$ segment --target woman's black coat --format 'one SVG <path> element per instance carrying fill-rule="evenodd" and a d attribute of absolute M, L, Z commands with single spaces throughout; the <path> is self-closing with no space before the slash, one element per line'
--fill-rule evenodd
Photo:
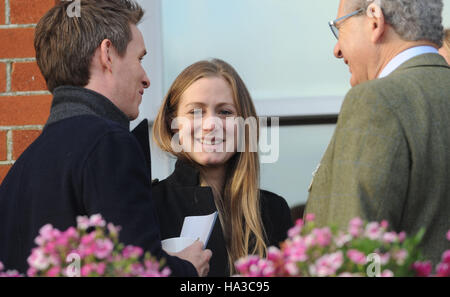
<path fill-rule="evenodd" d="M 212 190 L 210 187 L 199 187 L 199 173 L 195 168 L 185 162 L 178 160 L 174 173 L 166 179 L 160 182 L 154 182 L 152 188 L 152 195 L 155 202 L 160 224 L 162 240 L 180 236 L 185 216 L 194 216 L 209 215 L 217 210 L 214 201 Z M 290 210 L 285 200 L 279 196 L 267 191 L 261 190 L 260 193 L 262 221 L 268 238 L 266 242 L 267 246 L 277 246 L 286 239 L 288 230 L 292 225 Z M 217 219 L 206 248 L 212 250 L 212 257 L 210 261 L 210 271 L 208 276 L 213 277 L 218 277 L 229 276 L 229 271 L 227 251 L 224 237 L 219 219 Z"/>

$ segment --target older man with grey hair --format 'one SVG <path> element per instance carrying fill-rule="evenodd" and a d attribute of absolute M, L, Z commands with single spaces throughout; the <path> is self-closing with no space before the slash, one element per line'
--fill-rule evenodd
<path fill-rule="evenodd" d="M 441 253 L 450 246 L 445 236 L 450 227 L 450 68 L 438 52 L 443 37 L 442 16 L 443 4 L 441 0 L 340 0 L 338 18 L 330 23 L 330 27 L 338 40 L 333 53 L 350 67 L 352 88 L 345 98 L 334 135 L 317 171 L 310 189 L 306 213 L 315 213 L 318 225 L 337 224 L 343 228 L 354 217 L 378 221 L 387 220 L 395 230 L 415 234 L 422 228 L 426 230 L 421 247 L 425 257 L 435 263 L 439 262 Z"/>

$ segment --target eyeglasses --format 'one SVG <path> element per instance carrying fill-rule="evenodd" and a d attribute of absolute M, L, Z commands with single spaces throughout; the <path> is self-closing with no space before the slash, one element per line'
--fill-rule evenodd
<path fill-rule="evenodd" d="M 339 39 L 339 30 L 337 27 L 337 23 L 342 21 L 351 17 L 359 14 L 363 12 L 365 10 L 361 8 L 362 9 L 360 9 L 342 17 L 328 23 L 332 32 L 337 39 Z"/>

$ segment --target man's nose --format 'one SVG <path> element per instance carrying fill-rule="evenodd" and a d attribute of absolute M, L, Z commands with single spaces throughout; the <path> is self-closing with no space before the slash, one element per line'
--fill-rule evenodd
<path fill-rule="evenodd" d="M 142 84 L 145 89 L 150 87 L 150 80 L 146 74 L 145 74 L 144 78 L 142 82 Z"/>
<path fill-rule="evenodd" d="M 334 49 L 334 56 L 339 59 L 342 59 L 343 57 L 342 52 L 340 48 L 339 41 L 338 41 L 335 46 Z"/>

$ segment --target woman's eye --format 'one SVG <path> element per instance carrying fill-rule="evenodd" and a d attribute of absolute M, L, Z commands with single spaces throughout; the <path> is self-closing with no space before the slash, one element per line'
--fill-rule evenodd
<path fill-rule="evenodd" d="M 228 110 L 221 110 L 220 113 L 222 115 L 227 115 L 225 116 L 232 115 L 233 115 L 233 112 Z"/>
<path fill-rule="evenodd" d="M 203 113 L 204 112 L 200 109 L 195 109 L 190 111 L 189 110 L 189 114 L 199 115 Z"/>

